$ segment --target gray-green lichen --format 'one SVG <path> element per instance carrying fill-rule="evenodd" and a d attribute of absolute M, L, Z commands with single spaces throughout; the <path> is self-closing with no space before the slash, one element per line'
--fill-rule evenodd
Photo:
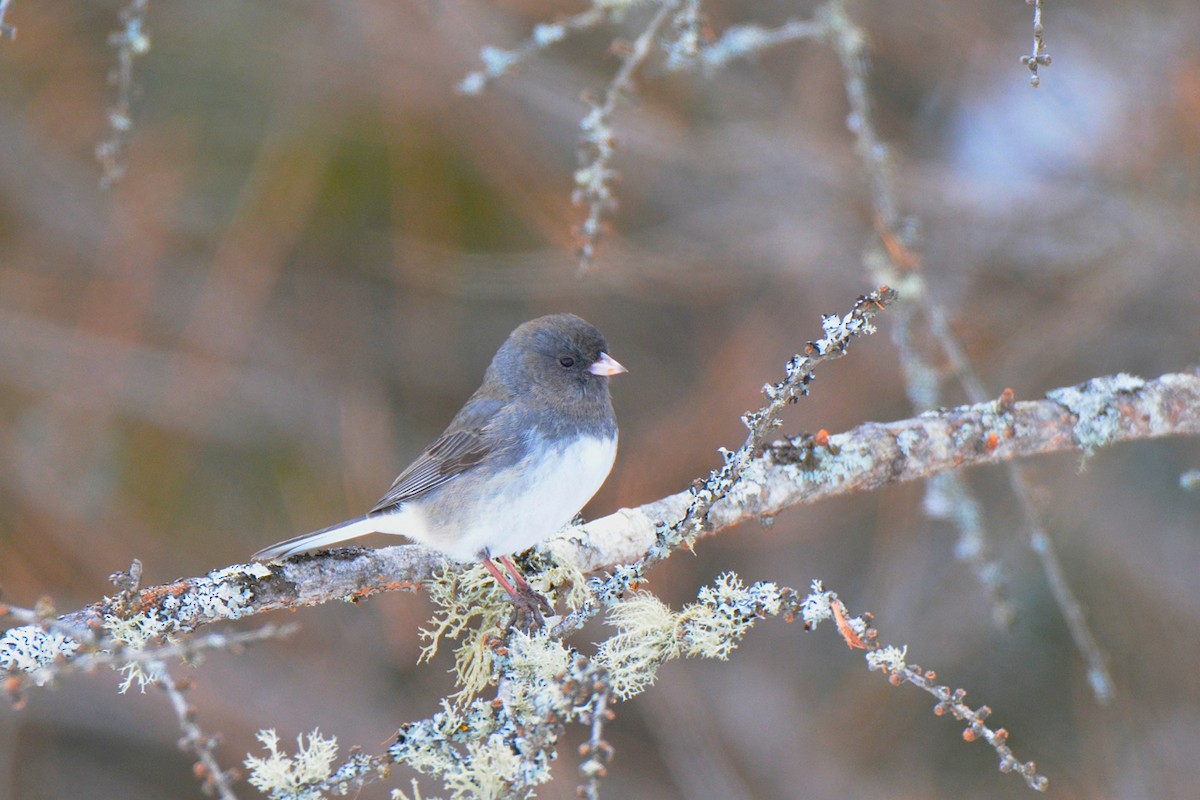
<path fill-rule="evenodd" d="M 1112 397 L 1117 394 L 1132 394 L 1142 389 L 1146 385 L 1143 379 L 1121 373 L 1114 376 L 1097 378 L 1076 386 L 1059 389 L 1048 393 L 1048 398 L 1066 407 L 1077 418 L 1073 430 L 1076 441 L 1087 457 L 1097 449 L 1112 443 L 1121 429 L 1121 422 L 1118 410 L 1112 406 Z"/>

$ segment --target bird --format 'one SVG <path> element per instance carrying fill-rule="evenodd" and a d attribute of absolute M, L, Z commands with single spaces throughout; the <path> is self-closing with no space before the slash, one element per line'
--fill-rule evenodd
<path fill-rule="evenodd" d="M 251 557 L 257 561 L 276 561 L 375 532 L 402 535 L 458 561 L 480 561 L 518 608 L 531 611 L 540 622 L 539 608 L 550 611 L 548 603 L 532 589 L 510 557 L 550 537 L 571 521 L 600 488 L 614 466 L 619 432 L 608 386 L 611 377 L 628 371 L 608 353 L 608 342 L 597 328 L 576 315 L 564 313 L 539 317 L 518 326 L 497 351 L 486 371 L 482 383 L 440 435 L 394 481 L 388 491 L 365 515 L 267 547 Z M 492 559 L 500 560 L 513 579 L 508 581 Z"/>

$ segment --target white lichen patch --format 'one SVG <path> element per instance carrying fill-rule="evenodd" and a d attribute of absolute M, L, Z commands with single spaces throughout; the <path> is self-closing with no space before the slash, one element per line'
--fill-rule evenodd
<path fill-rule="evenodd" d="M 332 765 L 338 750 L 336 737 L 324 738 L 316 728 L 306 739 L 302 734 L 297 736 L 297 751 L 293 757 L 279 750 L 279 739 L 274 729 L 260 731 L 256 736 L 269 753 L 265 758 L 248 755 L 243 763 L 250 772 L 248 782 L 261 792 L 277 800 L 318 800 L 323 797 L 321 792 L 304 788 L 312 784 L 330 777 Z"/>
<path fill-rule="evenodd" d="M 832 618 L 833 614 L 832 607 L 832 593 L 824 591 L 821 580 L 814 580 L 811 585 L 811 592 L 800 604 L 801 617 L 807 627 L 813 628 L 820 622 Z"/>
<path fill-rule="evenodd" d="M 215 617 L 225 619 L 238 619 L 245 613 L 252 610 L 253 593 L 245 578 L 261 579 L 272 575 L 271 569 L 260 562 L 252 564 L 238 565 L 208 573 L 207 581 L 199 582 L 192 592 L 185 595 L 196 608 L 196 614 L 203 618 Z"/>
<path fill-rule="evenodd" d="M 762 459 L 753 459 L 744 466 L 733 489 L 743 501 L 749 501 L 761 497 L 764 493 L 768 475 L 767 463 Z"/>
<path fill-rule="evenodd" d="M 839 486 L 849 479 L 870 470 L 874 465 L 876 457 L 873 453 L 859 449 L 844 433 L 830 437 L 829 447 L 814 447 L 806 466 L 797 465 L 797 474 L 800 481 L 815 486 Z"/>
<path fill-rule="evenodd" d="M 79 643 L 56 630 L 47 631 L 36 625 L 26 625 L 9 629 L 0 636 L 0 670 L 27 672 L 36 686 L 45 685 L 54 675 L 48 668 L 56 659 L 70 657 L 79 648 Z"/>
<path fill-rule="evenodd" d="M 902 454 L 906 457 L 910 457 L 913 450 L 924 438 L 923 434 L 915 428 L 907 428 L 900 431 L 895 437 L 896 444 Z"/>
<path fill-rule="evenodd" d="M 898 672 L 904 670 L 906 666 L 905 660 L 908 647 L 897 647 L 889 645 L 866 653 L 865 658 L 871 671 L 883 669 L 892 672 Z"/>

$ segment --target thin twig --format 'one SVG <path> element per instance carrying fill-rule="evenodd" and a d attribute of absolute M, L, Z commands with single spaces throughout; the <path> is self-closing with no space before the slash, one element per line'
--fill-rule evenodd
<path fill-rule="evenodd" d="M 835 592 L 825 591 L 820 581 L 813 581 L 811 594 L 801 600 L 798 593 L 791 592 L 785 597 L 787 614 L 801 617 L 807 629 L 812 630 L 823 620 L 832 620 L 843 639 L 851 648 L 864 649 L 868 668 L 873 671 L 885 671 L 892 686 L 911 684 L 928 692 L 938 700 L 933 710 L 937 716 L 949 714 L 968 723 L 962 735 L 965 741 L 972 742 L 982 738 L 995 750 L 1000 759 L 999 768 L 1003 773 L 1015 772 L 1022 776 L 1028 786 L 1037 791 L 1046 791 L 1049 784 L 1048 778 L 1038 774 L 1034 761 L 1023 762 L 1017 759 L 1007 744 L 1008 733 L 1004 728 L 993 729 L 984 722 L 993 712 L 987 705 L 974 709 L 964 703 L 967 692 L 961 688 L 952 690 L 948 686 L 937 684 L 937 673 L 906 662 L 908 648 L 882 644 L 872 614 L 852 617 Z"/>
<path fill-rule="evenodd" d="M 149 0 L 132 0 L 119 12 L 123 28 L 109 35 L 108 44 L 117 51 L 117 67 L 111 78 L 116 87 L 116 101 L 108 113 L 110 135 L 96 147 L 95 153 L 102 170 L 101 185 L 106 188 L 121 179 L 125 171 L 124 152 L 133 128 L 132 109 L 135 91 L 133 76 L 133 65 L 135 60 L 149 51 L 150 41 L 146 33 L 144 23 Z"/>
<path fill-rule="evenodd" d="M 1033 88 L 1040 86 L 1039 66 L 1050 66 L 1052 57 L 1045 51 L 1044 32 L 1042 21 L 1042 0 L 1026 0 L 1027 4 L 1034 7 L 1033 29 L 1034 27 L 1032 50 L 1029 55 L 1023 55 L 1019 61 L 1031 71 L 1030 83 Z"/>
<path fill-rule="evenodd" d="M 236 777 L 236 772 L 223 770 L 213 754 L 217 739 L 204 733 L 195 720 L 195 709 L 188 703 L 184 694 L 184 687 L 174 680 L 163 661 L 152 660 L 147 666 L 159 675 L 156 682 L 167 694 L 183 734 L 179 742 L 180 748 L 189 750 L 198 758 L 196 777 L 202 781 L 207 793 L 214 791 L 221 800 L 238 800 L 231 783 Z"/>
<path fill-rule="evenodd" d="M 488 46 L 481 49 L 480 54 L 484 69 L 467 74 L 457 86 L 458 92 L 468 95 L 477 95 L 483 92 L 491 82 L 509 72 L 518 65 L 571 35 L 594 27 L 606 18 L 607 12 L 602 6 L 592 6 L 584 11 L 553 23 L 543 23 L 535 26 L 530 37 L 510 50 Z"/>
<path fill-rule="evenodd" d="M 603 101 L 598 105 L 594 104 L 581 122 L 580 167 L 575 174 L 576 187 L 572 195 L 573 203 L 587 207 L 587 215 L 580 227 L 579 260 L 579 274 L 584 273 L 593 264 L 596 244 L 602 233 L 602 216 L 617 205 L 610 186 L 617 173 L 610 167 L 615 148 L 615 136 L 611 127 L 612 117 L 619 98 L 632 92 L 634 74 L 647 58 L 659 32 L 678 5 L 677 0 L 664 0 L 633 44 L 622 54 L 620 67 L 605 91 Z"/>
<path fill-rule="evenodd" d="M 599 791 L 600 779 L 607 774 L 607 766 L 613 755 L 613 747 L 603 738 L 603 725 L 610 717 L 608 706 L 610 695 L 610 689 L 603 684 L 594 696 L 590 722 L 590 732 L 588 740 L 580 749 L 581 755 L 587 756 L 578 769 L 583 780 L 577 790 L 578 796 L 591 800 L 599 800 L 600 795 Z"/>

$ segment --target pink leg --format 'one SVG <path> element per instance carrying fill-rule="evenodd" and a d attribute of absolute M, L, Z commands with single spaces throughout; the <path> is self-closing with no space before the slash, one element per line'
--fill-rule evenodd
<path fill-rule="evenodd" d="M 517 566 L 506 556 L 497 557 L 514 579 L 511 583 L 489 557 L 483 556 L 481 560 L 485 568 L 489 571 L 500 587 L 508 593 L 513 603 L 513 620 L 524 630 L 531 630 L 544 624 L 543 611 L 548 614 L 553 613 L 553 609 L 544 597 L 532 589 Z"/>
<path fill-rule="evenodd" d="M 505 590 L 514 600 L 518 598 L 518 593 L 512 584 L 492 561 L 490 558 L 485 556 L 482 560 L 483 565 L 492 575 L 501 588 Z M 522 575 L 521 582 L 526 584 Z M 502 562 L 508 557 L 502 557 Z"/>
<path fill-rule="evenodd" d="M 530 605 L 539 618 L 541 612 L 552 614 L 553 610 L 546 598 L 531 587 L 517 565 L 512 561 L 510 556 L 504 555 L 497 558 L 503 564 L 510 574 L 516 587 L 516 591 L 520 593 L 521 599 L 517 602 L 517 596 L 513 594 L 514 602 L 521 606 Z"/>
<path fill-rule="evenodd" d="M 498 557 L 498 559 L 505 567 L 508 571 L 516 585 L 526 592 L 532 592 L 531 588 L 518 566 L 514 563 L 508 555 Z"/>

